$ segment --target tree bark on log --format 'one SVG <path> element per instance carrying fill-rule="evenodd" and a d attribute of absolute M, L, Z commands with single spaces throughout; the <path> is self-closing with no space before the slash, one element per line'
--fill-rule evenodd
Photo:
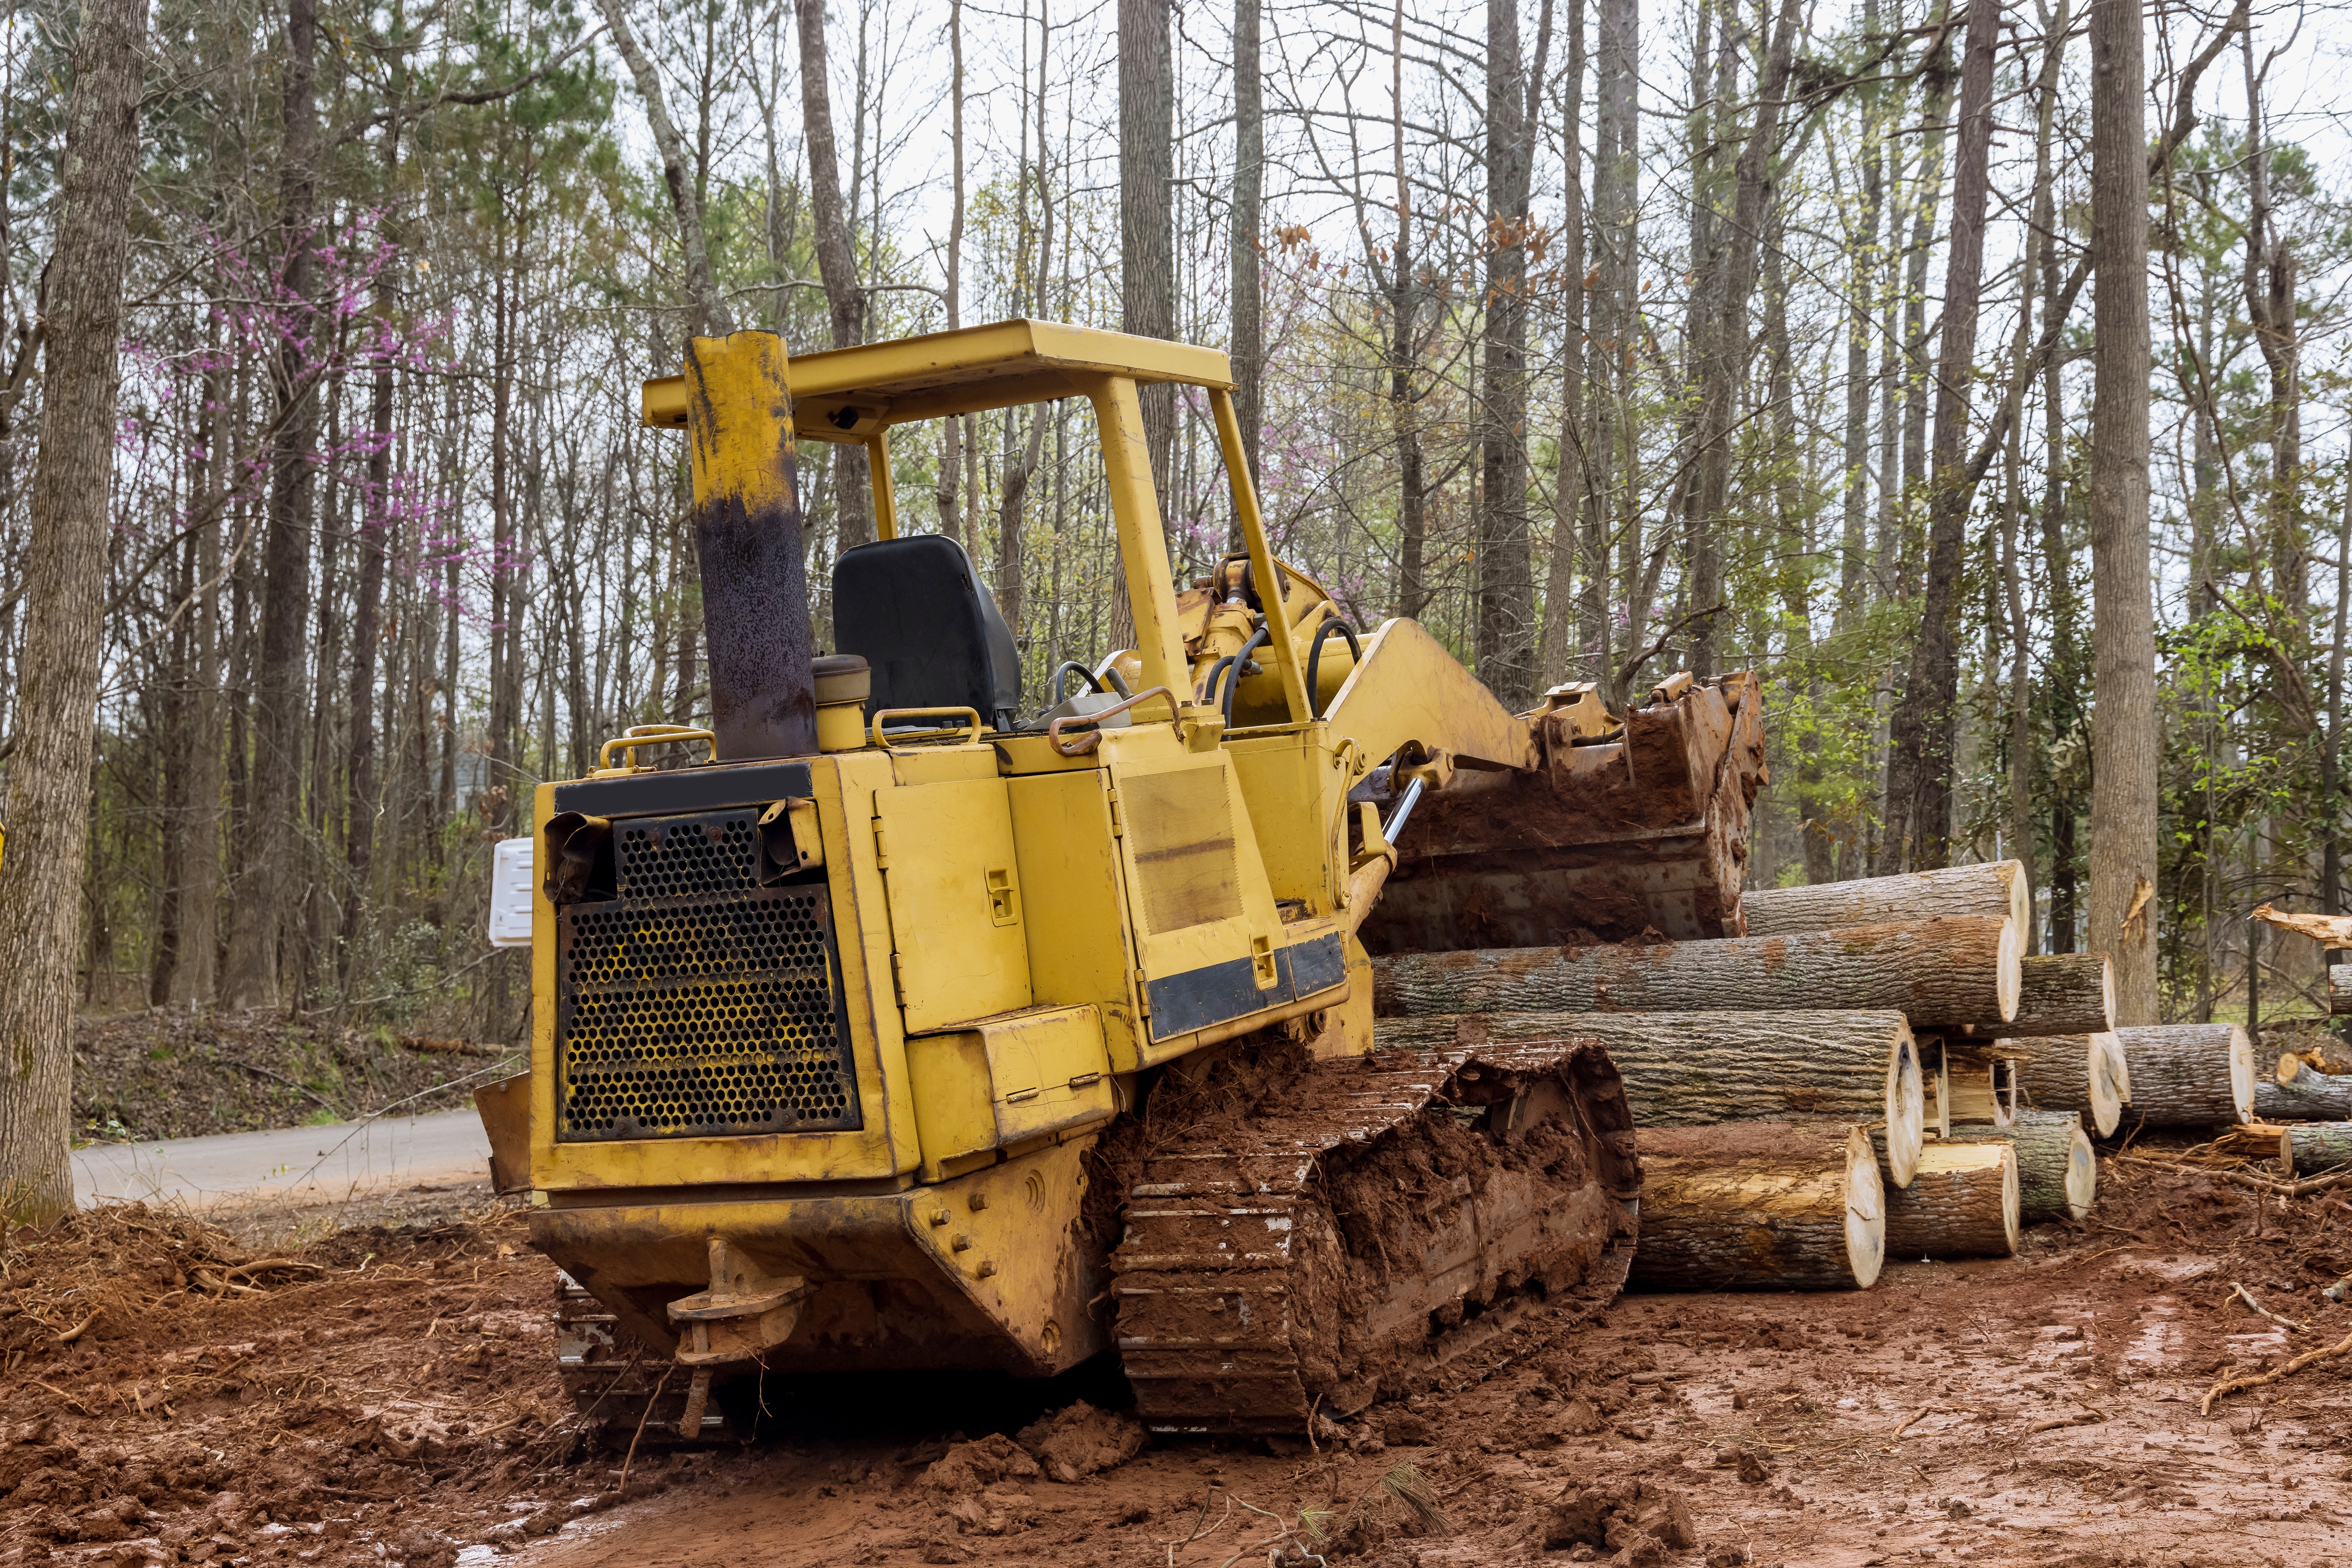
<path fill-rule="evenodd" d="M 1885 1256 L 1885 1193 L 1877 1158 L 1866 1135 L 1855 1130 L 1840 1138 L 1817 1127 L 1759 1123 L 1705 1128 L 1642 1131 L 1637 1142 L 1643 1166 L 1642 1234 L 1629 1284 L 1656 1290 L 1864 1290 L 1876 1281 Z"/>
<path fill-rule="evenodd" d="M 1890 1009 L 1904 1012 L 1913 1028 L 1971 1028 L 1997 1036 L 2015 1012 L 2019 976 L 2018 927 L 2003 918 L 1969 916 L 1907 924 L 1883 924 L 1783 936 L 1669 943 L 1396 954 L 1374 957 L 1374 1011 L 1383 1017 L 1490 1012 L 1779 1011 L 1807 1009 Z"/>
<path fill-rule="evenodd" d="M 1946 1077 L 1949 1086 L 1948 1113 L 1951 1124 L 1980 1124 L 2007 1126 L 2012 1120 L 2018 1102 L 2017 1080 L 2011 1061 L 1990 1043 L 1947 1040 L 1942 1043 Z"/>
<path fill-rule="evenodd" d="M 2026 1222 L 2056 1219 L 2083 1219 L 2090 1214 L 2095 1199 L 2097 1175 L 2096 1154 L 2076 1112 L 2023 1109 L 2011 1127 L 1971 1127 L 1956 1131 L 1948 1141 L 1953 1145 L 2004 1141 L 2014 1148 L 2020 1187 L 2021 1217 Z"/>
<path fill-rule="evenodd" d="M 2352 1163 L 2352 1121 L 2302 1124 L 2281 1130 L 2279 1155 L 2289 1177 L 2307 1176 Z M 1637 1254 L 1636 1272 L 1640 1266 Z"/>
<path fill-rule="evenodd" d="M 2102 1137 L 2112 1135 L 2122 1118 L 2126 1099 L 2122 1053 L 2112 1032 L 1996 1041 L 1995 1050 L 2014 1061 L 2023 1106 L 2077 1114 Z"/>
<path fill-rule="evenodd" d="M 2116 1031 L 2131 1078 L 2133 1115 L 2138 1125 L 2200 1127 L 2243 1122 L 2252 1114 L 2255 1073 L 2251 1041 L 2244 1030 L 2230 1024 L 2178 1024 L 2128 1028 Z"/>
<path fill-rule="evenodd" d="M 2007 1038 L 2082 1035 L 2113 1030 L 2114 996 L 2112 964 L 2104 954 L 2065 954 L 2026 957 L 2021 959 L 2021 988 L 2016 1017 L 2000 1031 Z"/>
<path fill-rule="evenodd" d="M 2261 1076 L 2255 1084 L 2254 1114 L 2260 1121 L 2352 1122 L 2352 1076 L 2334 1076 L 2317 1071 L 2293 1056 L 2283 1058 L 2282 1067 L 2293 1062 L 2293 1074 L 2282 1083 L 2275 1075 Z"/>
<path fill-rule="evenodd" d="M 2328 998 L 2330 1016 L 2352 1015 L 2352 964 L 2331 963 L 2327 967 Z"/>
<path fill-rule="evenodd" d="M 2020 862 L 2007 861 L 1839 883 L 1779 889 L 1752 889 L 1743 894 L 1742 906 L 1749 936 L 1790 936 L 1843 927 L 1969 916 L 2004 917 L 2023 933 L 2031 920 L 2029 894 Z"/>
<path fill-rule="evenodd" d="M 1940 1260 L 2014 1255 L 2021 1218 L 2021 1172 L 2016 1150 L 2006 1143 L 1948 1142 L 1930 1145 L 1922 1153 L 1915 1177 L 1906 1188 L 1885 1192 L 1885 1256 L 1896 1260 Z M 1882 1162 L 1888 1155 L 1883 1135 L 1873 1134 L 1874 1146 Z"/>
<path fill-rule="evenodd" d="M 1766 1015 L 1723 1011 L 1630 1014 L 1549 1013 L 1470 1014 L 1379 1019 L 1374 1040 L 1382 1049 L 1434 1049 L 1574 1036 L 1597 1040 L 1606 1048 L 1622 1077 L 1636 1125 L 1643 1129 L 1817 1117 L 1885 1125 L 1894 1143 L 1890 1166 L 1897 1186 L 1909 1182 L 1924 1141 L 1924 1096 L 1918 1049 L 1901 1013 L 1891 1011 L 1802 1010 Z"/>

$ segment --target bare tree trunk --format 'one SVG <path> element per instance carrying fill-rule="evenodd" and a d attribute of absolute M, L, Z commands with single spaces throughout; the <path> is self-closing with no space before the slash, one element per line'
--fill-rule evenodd
<path fill-rule="evenodd" d="M 192 738 L 187 794 L 191 808 L 184 828 L 183 873 L 179 900 L 179 943 L 168 1000 L 176 1006 L 208 1006 L 215 998 L 218 962 L 220 873 L 222 865 L 222 659 L 220 519 L 203 525 L 193 541 L 196 581 L 208 585 L 190 612 L 194 646 L 194 674 L 188 710 Z M 205 377 L 205 407 L 211 411 L 192 476 L 192 493 L 205 494 L 226 475 L 229 448 L 227 397 L 229 378 L 216 360 Z M 208 340 L 217 349 L 218 324 L 208 327 Z"/>
<path fill-rule="evenodd" d="M 1772 193 L 1772 161 L 1801 10 L 1798 0 L 1782 0 L 1758 84 L 1753 120 L 1737 164 L 1735 198 L 1725 245 L 1717 308 L 1705 324 L 1697 423 L 1696 485 L 1691 505 L 1691 613 L 1699 618 L 1693 635 L 1691 666 L 1703 676 L 1715 673 L 1718 625 L 1724 607 L 1721 529 L 1727 525 L 1732 433 L 1739 383 L 1745 379 L 1749 348 L 1748 313 L 1758 269 L 1758 244 Z"/>
<path fill-rule="evenodd" d="M 1559 274 L 1568 281 L 1563 290 L 1561 413 L 1559 434 L 1559 467 L 1555 479 L 1553 535 L 1545 598 L 1540 659 L 1541 684 L 1548 688 L 1566 681 L 1573 635 L 1580 651 L 1590 652 L 1598 641 L 1576 592 L 1580 582 L 1590 585 L 1603 570 L 1584 548 L 1580 524 L 1585 514 L 1586 461 L 1581 446 L 1584 436 L 1585 226 L 1581 125 L 1587 55 L 1584 0 L 1568 0 L 1567 59 L 1561 114 L 1564 165 Z"/>
<path fill-rule="evenodd" d="M 1418 618 L 1428 600 L 1425 574 L 1427 520 L 1423 460 L 1412 376 L 1416 365 L 1421 294 L 1414 270 L 1419 264 L 1414 248 L 1413 204 L 1408 170 L 1402 99 L 1403 2 L 1397 0 L 1391 15 L 1391 148 L 1396 184 L 1396 238 L 1391 271 L 1390 399 L 1392 429 L 1398 450 L 1399 474 L 1400 557 L 1395 613 L 1403 618 Z"/>
<path fill-rule="evenodd" d="M 668 115 L 659 78 L 629 26 L 623 0 L 597 0 L 615 44 L 639 91 L 663 165 L 665 182 L 679 225 L 689 296 L 696 314 L 689 329 L 697 334 L 728 334 L 735 329 L 732 314 L 717 286 L 705 235 L 699 192 L 688 166 L 686 145 Z"/>
<path fill-rule="evenodd" d="M 944 300 L 948 326 L 950 331 L 961 328 L 961 252 L 966 221 L 963 35 L 961 24 L 961 0 L 950 0 L 950 16 L 952 192 L 947 251 Z M 942 420 L 938 476 L 935 490 L 940 532 L 952 540 L 960 538 L 961 527 L 958 481 L 961 460 L 962 419 L 952 417 Z"/>
<path fill-rule="evenodd" d="M 1602 371 L 1589 382 L 1591 414 L 1587 453 L 1594 470 L 1590 486 L 1587 539 L 1605 555 L 1612 541 L 1618 549 L 1625 614 L 1624 648 L 1639 648 L 1645 631 L 1642 608 L 1633 602 L 1633 578 L 1640 569 L 1639 517 L 1630 503 L 1634 434 L 1630 398 L 1633 362 L 1640 334 L 1635 265 L 1639 210 L 1638 37 L 1640 0 L 1601 0 L 1596 39 L 1597 142 L 1594 163 L 1593 208 L 1597 290 L 1592 340 L 1601 354 Z M 1603 698 L 1612 708 L 1623 706 L 1617 660 L 1606 635 L 1613 621 L 1601 594 L 1587 608 L 1598 608 L 1603 632 L 1598 674 Z M 1617 476 L 1626 474 L 1628 495 L 1620 496 Z"/>
<path fill-rule="evenodd" d="M 1889 828 L 1908 837 L 1908 863 L 1925 869 L 1949 863 L 1953 826 L 1952 777 L 1958 690 L 1958 639 L 1963 533 L 1974 490 L 1965 473 L 1987 204 L 1993 58 L 2000 20 L 2000 0 L 1969 0 L 1961 72 L 1958 146 L 1937 380 L 1927 551 L 1919 631 L 1890 730 Z"/>
<path fill-rule="evenodd" d="M 1863 187 L 1860 219 L 1849 243 L 1848 294 L 1842 540 L 1838 622 L 1843 630 L 1861 611 L 1865 554 L 1865 504 L 1869 487 L 1870 344 L 1875 329 L 1872 302 L 1881 262 L 1878 234 L 1885 193 L 1885 151 L 1877 115 L 1878 91 L 1865 88 L 1861 96 Z M 1865 38 L 1875 34 L 1879 26 L 1876 0 L 1864 0 L 1862 26 Z"/>
<path fill-rule="evenodd" d="M 47 359 L 31 502 L 15 751 L 7 773 L 7 821 L 14 841 L 0 888 L 0 1213 L 14 1222 L 46 1221 L 74 1207 L 69 1155 L 72 995 L 101 653 L 123 289 L 147 16 L 145 0 L 89 0 L 76 45 L 56 237 L 42 308 Z"/>
<path fill-rule="evenodd" d="M 845 211 L 831 104 L 824 26 L 824 0 L 795 0 L 801 65 L 803 131 L 809 167 L 816 256 L 828 302 L 833 346 L 849 347 L 865 341 L 866 314 L 865 293 L 858 281 L 854 238 Z M 837 445 L 831 449 L 827 465 L 833 480 L 839 550 L 873 540 L 875 533 L 868 500 L 866 461 L 860 448 Z"/>
<path fill-rule="evenodd" d="M 1169 0 L 1118 0 L 1122 331 L 1166 340 L 1174 334 L 1173 147 L 1174 100 L 1171 56 Z M 1162 382 L 1138 389 L 1154 490 L 1163 499 L 1168 496 L 1174 418 L 1173 388 Z M 1129 647 L 1135 637 L 1133 609 L 1127 597 L 1124 574 L 1116 574 L 1110 639 L 1113 648 Z"/>
<path fill-rule="evenodd" d="M 2144 120 L 2145 47 L 2139 6 L 2121 0 L 2091 0 L 2093 157 L 2091 260 L 2096 276 L 2090 509 L 2095 596 L 2092 842 L 2087 951 L 2107 953 L 2115 967 L 2118 1024 L 2150 1024 L 2158 1019 L 2155 939 L 2160 728 L 2156 701 L 2148 487 L 2150 336 L 2146 275 L 2148 178 Z"/>
<path fill-rule="evenodd" d="M 1532 701 L 1538 638 L 1527 500 L 1527 269 L 1534 108 L 1529 83 L 1541 84 L 1551 22 L 1550 0 L 1544 5 L 1533 71 L 1522 57 L 1516 0 L 1487 0 L 1486 165 L 1487 213 L 1482 390 L 1478 408 L 1482 474 L 1479 512 L 1477 664 L 1479 676 L 1507 705 L 1517 708 Z"/>
<path fill-rule="evenodd" d="M 263 559 L 264 593 L 255 681 L 254 775 L 246 851 L 234 907 L 223 987 L 227 1004 L 239 1009 L 276 1005 L 280 994 L 280 944 L 288 889 L 293 884 L 294 821 L 301 773 L 303 687 L 319 407 L 316 365 L 310 351 L 311 284 L 317 143 L 315 71 L 319 19 L 316 0 L 290 0 L 287 13 L 279 222 L 283 246 L 282 308 L 292 319 L 282 324 L 269 367 L 278 433 L 273 446 Z"/>
<path fill-rule="evenodd" d="M 1264 336 L 1262 273 L 1259 242 L 1263 226 L 1264 117 L 1261 54 L 1261 0 L 1234 0 L 1234 81 L 1235 125 L 1235 165 L 1230 240 L 1233 298 L 1231 357 L 1235 386 L 1233 401 L 1246 463 L 1253 479 L 1260 473 Z M 1238 515 L 1233 521 L 1227 549 L 1242 549 Z"/>

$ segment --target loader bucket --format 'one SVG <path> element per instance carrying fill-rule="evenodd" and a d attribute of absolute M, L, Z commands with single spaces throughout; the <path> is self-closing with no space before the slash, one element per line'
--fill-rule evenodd
<path fill-rule="evenodd" d="M 1767 779 L 1759 687 L 1753 674 L 1735 674 L 1707 684 L 1670 683 L 1604 735 L 1566 710 L 1529 715 L 1539 753 L 1534 768 L 1479 771 L 1465 768 L 1417 804 L 1398 841 L 1399 862 L 1360 935 L 1372 954 L 1541 946 L 1633 940 L 1711 938 L 1743 935 L 1739 905 L 1750 809 Z"/>

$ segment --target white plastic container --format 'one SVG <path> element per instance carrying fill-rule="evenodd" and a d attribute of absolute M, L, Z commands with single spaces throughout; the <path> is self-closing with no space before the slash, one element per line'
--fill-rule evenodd
<path fill-rule="evenodd" d="M 534 887 L 534 841 L 527 836 L 504 840 L 496 844 L 488 922 L 489 943 L 496 947 L 529 947 L 532 941 Z"/>

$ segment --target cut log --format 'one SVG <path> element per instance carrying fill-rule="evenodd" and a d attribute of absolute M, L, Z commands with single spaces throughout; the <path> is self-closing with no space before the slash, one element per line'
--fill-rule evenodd
<path fill-rule="evenodd" d="M 1914 1180 L 1907 1188 L 1885 1192 L 1885 1249 L 1890 1259 L 1920 1260 L 2011 1256 L 2016 1251 L 2021 1215 L 2021 1177 L 2017 1155 L 2011 1144 L 1998 1142 L 1936 1143 L 1923 1151 Z M 1882 1135 L 1873 1134 L 1874 1146 L 1883 1161 L 1887 1154 Z"/>
<path fill-rule="evenodd" d="M 1923 1124 L 1926 1133 L 1939 1138 L 1948 1134 L 1953 1124 L 1952 1110 L 1953 1095 L 1945 1054 L 1941 1050 L 1929 1051 L 1923 1049 L 1921 1052 L 1924 1094 L 1926 1104 Z"/>
<path fill-rule="evenodd" d="M 1983 1043 L 1947 1040 L 1942 1042 L 1946 1078 L 1949 1085 L 1948 1119 L 1949 1124 L 1978 1124 L 2006 1125 L 2011 1122 L 2018 1103 L 2017 1080 L 2011 1061 L 1994 1046 Z"/>
<path fill-rule="evenodd" d="M 2295 1055 L 2281 1057 L 2278 1069 L 2284 1078 L 2264 1074 L 2255 1084 L 2254 1113 L 2262 1122 L 2352 1122 L 2352 1075 L 2336 1076 L 2316 1071 Z"/>
<path fill-rule="evenodd" d="M 2018 983 L 2017 927 L 2000 918 L 1970 916 L 1909 924 L 1885 924 L 1779 936 L 1669 943 L 1395 954 L 1374 958 L 1374 1011 L 1384 1017 L 1488 1012 L 1699 1011 L 1776 1012 L 1800 1009 L 1863 1009 L 1903 1011 L 1914 1029 L 1973 1027 L 1996 1036 L 2015 1010 Z"/>
<path fill-rule="evenodd" d="M 2123 1055 L 2112 1032 L 2015 1040 L 2003 1037 L 1993 1048 L 2014 1061 L 2022 1106 L 2076 1113 L 2102 1137 L 2112 1135 L 2122 1119 L 2124 1103 Z"/>
<path fill-rule="evenodd" d="M 2294 1125 L 2281 1130 L 2280 1158 L 2289 1177 L 2306 1176 L 2352 1164 L 2352 1121 Z"/>
<path fill-rule="evenodd" d="M 1902 1014 L 1891 1011 L 1802 1010 L 1770 1014 L 1716 1011 L 1684 1013 L 1496 1013 L 1378 1019 L 1374 1041 L 1382 1048 L 1434 1049 L 1572 1036 L 1600 1040 L 1621 1072 L 1636 1127 L 1700 1126 L 1737 1121 L 1826 1117 L 1850 1124 L 1884 1123 L 1893 1141 L 1892 1170 L 1897 1186 L 1908 1183 L 1924 1140 L 1924 1093 L 1918 1050 Z"/>
<path fill-rule="evenodd" d="M 2252 1113 L 2255 1072 L 2252 1043 L 2244 1030 L 2231 1024 L 2179 1024 L 2127 1028 L 2115 1031 L 2128 1068 L 2132 1090 L 2132 1122 L 2145 1127 L 2206 1127 L 2249 1120 Z"/>
<path fill-rule="evenodd" d="M 2067 1036 L 2111 1031 L 2113 1027 L 2114 992 L 2112 963 L 2104 954 L 2067 954 L 2023 957 L 2021 961 L 2021 992 L 2016 1016 L 2001 1031 L 2004 1037 Z"/>
<path fill-rule="evenodd" d="M 2331 952 L 2327 971 L 2329 1009 L 2331 1016 L 2352 1015 L 2352 964 L 2334 962 L 2344 955 Z"/>
<path fill-rule="evenodd" d="M 1781 936 L 1885 923 L 1914 923 L 1948 917 L 1984 916 L 2006 918 L 2021 933 L 2031 921 L 2029 896 L 2020 862 L 2012 860 L 1883 877 L 1789 888 L 1748 890 L 1741 898 L 1748 936 Z"/>
<path fill-rule="evenodd" d="M 1832 1290 L 1869 1288 L 1878 1277 L 1885 1257 L 1885 1191 L 1877 1156 L 1861 1131 L 1833 1134 L 1815 1125 L 1752 1123 L 1706 1128 L 1642 1130 L 1637 1144 L 1643 1163 L 1642 1233 L 1629 1283 L 1633 1288 L 1658 1290 Z"/>
<path fill-rule="evenodd" d="M 2097 1179 L 2096 1155 L 2079 1114 L 2071 1111 L 2021 1109 L 2016 1122 L 2006 1128 L 1975 1127 L 1956 1130 L 1949 1140 L 1952 1145 L 2005 1142 L 2016 1149 L 2021 1217 L 2026 1222 L 2087 1218 L 2095 1203 Z"/>

